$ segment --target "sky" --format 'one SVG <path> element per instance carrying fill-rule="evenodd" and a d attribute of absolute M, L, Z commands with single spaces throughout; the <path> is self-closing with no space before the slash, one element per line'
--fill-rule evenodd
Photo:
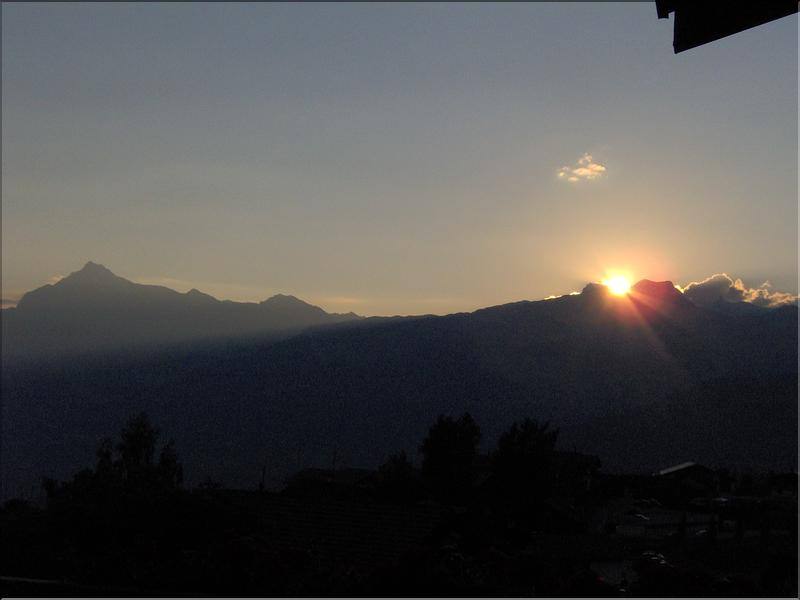
<path fill-rule="evenodd" d="M 671 49 L 673 20 L 657 20 L 654 2 L 635 3 L 252 4 L 2 4 L 2 297 L 8 301 L 95 261 L 128 279 L 186 290 L 195 287 L 220 298 L 254 301 L 279 293 L 291 293 L 331 311 L 385 314 L 446 313 L 572 292 L 613 272 L 685 285 L 723 273 L 749 287 L 797 294 L 797 75 L 798 32 L 796 14 L 677 55 Z"/>

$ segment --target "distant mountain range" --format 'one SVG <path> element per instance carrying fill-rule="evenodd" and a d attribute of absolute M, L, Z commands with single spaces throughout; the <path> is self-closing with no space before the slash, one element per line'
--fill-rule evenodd
<path fill-rule="evenodd" d="M 89 338 L 109 342 L 110 328 L 114 318 L 128 318 L 149 335 L 168 327 L 192 336 L 247 331 L 251 323 L 268 333 L 221 345 L 196 342 L 135 355 L 99 353 L 91 357 L 3 365 L 3 477 L 6 495 L 42 475 L 60 476 L 91 462 L 98 438 L 116 433 L 130 413 L 145 409 L 168 437 L 175 437 L 190 483 L 210 476 L 228 485 L 255 486 L 264 465 L 273 484 L 298 467 L 329 466 L 335 453 L 339 465 L 375 467 L 391 452 L 404 449 L 412 456 L 436 415 L 470 412 L 483 429 L 484 449 L 488 449 L 514 420 L 533 416 L 561 429 L 560 447 L 599 455 L 606 469 L 648 472 L 688 460 L 730 468 L 792 470 L 797 469 L 798 310 L 794 305 L 771 309 L 743 306 L 696 307 L 669 282 L 639 281 L 625 297 L 612 296 L 604 285 L 588 284 L 580 294 L 539 301 L 525 301 L 440 317 L 359 320 L 355 315 L 329 315 L 296 299 L 281 297 L 254 306 L 220 302 L 198 292 L 183 294 L 124 281 L 99 266 L 91 265 L 57 284 L 26 295 L 12 315 L 46 315 L 55 341 L 83 326 Z M 126 324 L 118 330 L 135 337 L 137 326 Z M 146 319 L 157 314 L 157 326 Z"/>
<path fill-rule="evenodd" d="M 244 303 L 218 300 L 195 289 L 182 294 L 163 286 L 137 284 L 118 276 L 102 265 L 88 262 L 84 267 L 54 284 L 41 287 L 25 294 L 13 309 L 5 309 L 2 314 L 4 356 L 13 359 L 115 350 L 129 350 L 154 344 L 169 344 L 207 339 L 270 335 L 282 338 L 308 327 L 345 322 L 362 318 L 355 314 L 330 314 L 293 296 L 279 294 L 259 303 Z"/>

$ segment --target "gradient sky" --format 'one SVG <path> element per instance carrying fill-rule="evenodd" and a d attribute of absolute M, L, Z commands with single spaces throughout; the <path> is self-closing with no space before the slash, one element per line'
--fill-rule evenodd
<path fill-rule="evenodd" d="M 637 278 L 670 279 L 682 285 L 723 271 L 754 286 L 768 279 L 775 289 L 797 293 L 797 16 L 789 17 L 677 55 L 671 49 L 673 20 L 657 20 L 654 2 L 607 4 L 114 4 L 2 4 L 2 297 L 13 298 L 93 260 L 130 279 L 186 290 L 195 287 L 222 298 L 257 301 L 278 292 L 293 293 L 328 310 L 376 314 L 443 313 L 570 292 L 616 268 Z"/>

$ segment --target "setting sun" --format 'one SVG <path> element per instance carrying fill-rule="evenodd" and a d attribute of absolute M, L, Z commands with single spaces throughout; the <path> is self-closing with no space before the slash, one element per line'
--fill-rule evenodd
<path fill-rule="evenodd" d="M 617 275 L 603 280 L 602 283 L 604 285 L 615 295 L 621 296 L 625 295 L 629 292 L 631 285 L 627 277 L 621 275 Z"/>

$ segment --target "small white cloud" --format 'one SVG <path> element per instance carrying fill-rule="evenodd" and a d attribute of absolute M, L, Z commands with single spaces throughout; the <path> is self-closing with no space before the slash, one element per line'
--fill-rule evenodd
<path fill-rule="evenodd" d="M 607 169 L 601 164 L 594 161 L 592 155 L 586 153 L 572 166 L 563 166 L 557 172 L 557 177 L 562 180 L 565 180 L 571 183 L 575 183 L 579 181 L 589 181 L 594 180 L 604 175 Z"/>

